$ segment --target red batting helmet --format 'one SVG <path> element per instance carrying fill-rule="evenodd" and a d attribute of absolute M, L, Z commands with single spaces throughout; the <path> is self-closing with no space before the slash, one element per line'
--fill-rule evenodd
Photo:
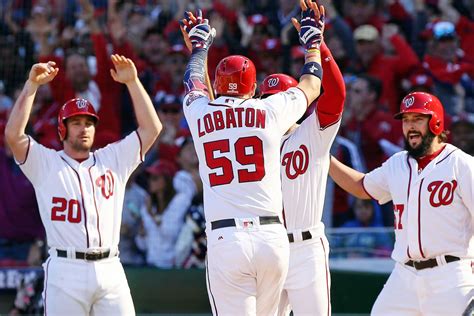
<path fill-rule="evenodd" d="M 80 98 L 76 98 L 68 101 L 60 108 L 58 115 L 58 133 L 61 140 L 63 140 L 66 138 L 67 128 L 66 130 L 65 120 L 71 117 L 79 115 L 87 115 L 93 117 L 96 123 L 98 122 L 99 118 L 95 111 L 93 105 L 88 101 L 84 99 Z"/>
<path fill-rule="evenodd" d="M 401 119 L 404 113 L 419 113 L 424 114 L 432 116 L 429 121 L 429 128 L 433 134 L 438 135 L 444 130 L 444 110 L 442 105 L 438 98 L 428 93 L 422 92 L 412 92 L 405 97 L 402 101 L 400 107 L 400 112 L 393 117 L 396 119 Z"/>
<path fill-rule="evenodd" d="M 238 55 L 233 55 L 225 58 L 220 61 L 216 69 L 215 75 L 214 88 L 217 95 L 229 95 L 242 96 L 251 93 L 256 82 L 256 70 L 252 61 L 246 57 Z"/>
<path fill-rule="evenodd" d="M 290 88 L 297 86 L 298 83 L 299 82 L 292 77 L 285 74 L 277 73 L 278 74 L 273 74 L 266 77 L 261 84 L 259 88 L 260 95 L 271 95 L 280 92 L 285 91 Z"/>

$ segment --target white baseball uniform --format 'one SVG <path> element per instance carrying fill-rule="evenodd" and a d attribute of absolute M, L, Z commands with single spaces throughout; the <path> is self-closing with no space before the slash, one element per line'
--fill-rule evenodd
<path fill-rule="evenodd" d="M 45 280 L 43 296 L 46 315 L 134 315 L 134 307 L 124 271 L 118 257 L 118 248 L 122 209 L 126 182 L 132 172 L 143 159 L 141 152 L 141 142 L 137 132 L 133 132 L 123 140 L 109 145 L 90 154 L 88 159 L 80 163 L 67 155 L 62 151 L 51 150 L 39 144 L 29 137 L 29 145 L 26 160 L 19 166 L 34 186 L 41 216 L 46 232 L 50 256 L 43 265 L 45 272 Z M 102 260 L 93 260 L 102 256 Z"/>
<path fill-rule="evenodd" d="M 367 192 L 382 204 L 392 200 L 394 205 L 396 239 L 392 257 L 396 262 L 395 268 L 381 293 L 378 297 L 372 310 L 372 315 L 461 315 L 474 295 L 474 158 L 452 145 L 447 144 L 440 154 L 419 173 L 417 161 L 409 156 L 406 151 L 395 154 L 380 167 L 365 176 L 363 183 Z"/>
<path fill-rule="evenodd" d="M 264 100 L 258 99 L 245 99 L 223 96 L 211 101 L 198 91 L 191 91 L 184 99 L 184 113 L 192 134 L 196 151 L 200 162 L 199 169 L 204 191 L 204 208 L 207 225 L 206 230 L 208 240 L 207 273 L 207 284 L 212 310 L 215 315 L 271 315 L 276 313 L 280 294 L 287 272 L 289 251 L 288 240 L 284 226 L 280 224 L 282 209 L 282 196 L 279 170 L 280 142 L 282 136 L 306 110 L 307 101 L 303 92 L 295 87 L 285 92 L 276 94 Z"/>
<path fill-rule="evenodd" d="M 322 129 L 319 122 L 316 110 L 297 128 L 290 134 L 283 138 L 281 148 L 281 172 L 285 222 L 290 241 L 290 261 L 287 279 L 285 283 L 279 308 L 280 315 L 288 314 L 286 307 L 289 303 L 295 315 L 331 315 L 330 296 L 330 282 L 328 261 L 329 247 L 324 231 L 324 225 L 321 221 L 330 159 L 329 153 L 331 145 L 335 138 L 340 125 L 340 120 L 336 123 Z"/>

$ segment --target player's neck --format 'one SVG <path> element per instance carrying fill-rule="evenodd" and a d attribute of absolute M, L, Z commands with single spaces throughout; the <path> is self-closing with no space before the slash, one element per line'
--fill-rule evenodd
<path fill-rule="evenodd" d="M 64 147 L 64 151 L 66 154 L 67 155 L 73 159 L 79 162 L 81 162 L 89 158 L 90 152 L 91 151 L 78 151 L 73 149 L 65 144 Z"/>
<path fill-rule="evenodd" d="M 446 143 L 442 142 L 439 142 L 437 138 L 435 138 L 435 139 L 430 147 L 427 151 L 425 156 L 429 156 L 439 152 L 445 147 Z"/>

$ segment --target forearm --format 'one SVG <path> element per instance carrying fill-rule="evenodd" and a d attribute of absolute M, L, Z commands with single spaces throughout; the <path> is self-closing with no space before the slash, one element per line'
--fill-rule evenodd
<path fill-rule="evenodd" d="M 28 122 L 32 107 L 35 96 L 38 88 L 38 85 L 28 80 L 25 85 L 16 102 L 10 114 L 5 130 L 5 135 L 9 144 L 16 142 L 21 141 L 22 138 L 26 138 L 25 131 L 26 126 Z"/>
<path fill-rule="evenodd" d="M 200 90 L 204 92 L 209 95 L 207 87 L 205 83 L 205 71 L 207 68 L 207 50 L 201 49 L 193 50 L 192 54 L 186 68 L 183 82 L 184 84 L 186 94 L 193 90 Z"/>
<path fill-rule="evenodd" d="M 314 75 L 310 74 L 303 74 L 297 87 L 301 89 L 305 94 L 307 98 L 308 102 L 308 106 L 320 95 L 321 79 Z M 321 57 L 320 52 L 318 49 L 317 52 L 307 53 L 305 57 L 305 64 L 312 63 L 317 63 L 319 68 L 322 70 L 321 61 Z"/>
<path fill-rule="evenodd" d="M 151 146 L 162 129 L 162 125 L 157 115 L 150 98 L 140 81 L 137 77 L 136 79 L 126 84 L 132 100 L 134 110 L 138 125 L 138 131 L 142 141 L 143 151 L 146 152 Z"/>
<path fill-rule="evenodd" d="M 363 187 L 363 179 L 365 174 L 357 171 L 347 166 L 340 162 L 335 158 L 331 156 L 331 161 L 330 165 L 329 174 L 336 184 L 349 193 L 360 199 L 370 199 L 370 197 L 365 191 Z"/>

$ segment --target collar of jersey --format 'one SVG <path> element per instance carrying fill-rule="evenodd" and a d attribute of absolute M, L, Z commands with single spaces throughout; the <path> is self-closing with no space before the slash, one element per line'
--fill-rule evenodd
<path fill-rule="evenodd" d="M 208 103 L 212 106 L 216 106 L 233 107 L 241 105 L 244 101 L 248 100 L 250 99 L 246 99 L 228 96 L 221 96 L 216 99 Z"/>

